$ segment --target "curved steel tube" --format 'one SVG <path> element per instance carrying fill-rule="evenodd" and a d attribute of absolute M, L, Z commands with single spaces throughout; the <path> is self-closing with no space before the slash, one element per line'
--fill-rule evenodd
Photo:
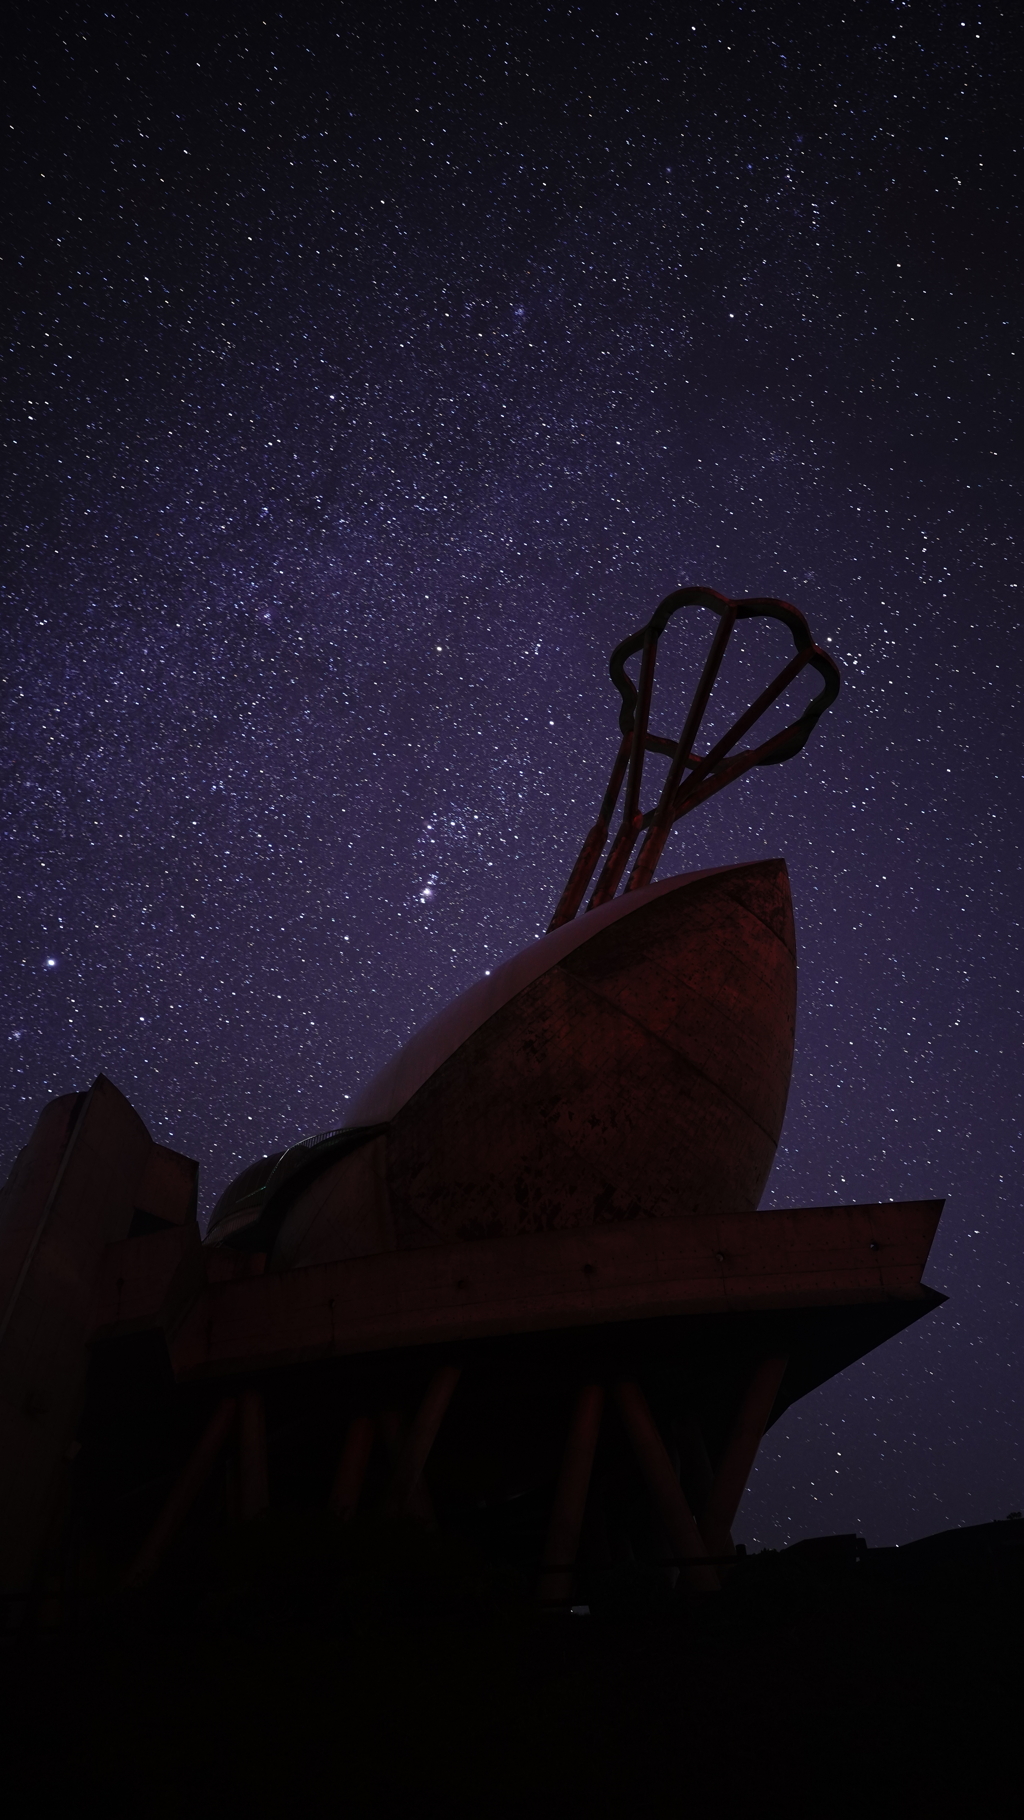
<path fill-rule="evenodd" d="M 590 910 L 614 897 L 639 836 L 645 836 L 625 889 L 630 892 L 650 883 L 673 823 L 752 767 L 783 762 L 801 751 L 822 714 L 837 697 L 841 676 L 833 658 L 814 642 L 805 617 L 787 601 L 758 597 L 734 601 L 706 587 L 676 589 L 660 603 L 647 625 L 620 642 L 610 658 L 610 675 L 623 700 L 619 715 L 621 742 L 597 819 L 588 834 L 548 929 L 553 930 L 576 916 L 604 848 L 624 779 L 626 787 L 621 823 L 588 906 Z M 796 655 L 703 759 L 692 750 L 736 622 L 759 617 L 775 618 L 792 633 Z M 678 742 L 651 734 L 648 723 L 658 642 L 673 615 L 686 607 L 709 607 L 720 619 Z M 732 749 L 807 666 L 816 669 L 824 686 L 794 722 L 753 749 Z M 671 758 L 657 805 L 645 814 L 639 805 L 644 759 L 649 750 Z M 639 651 L 643 651 L 639 687 L 629 676 L 624 665 Z"/>

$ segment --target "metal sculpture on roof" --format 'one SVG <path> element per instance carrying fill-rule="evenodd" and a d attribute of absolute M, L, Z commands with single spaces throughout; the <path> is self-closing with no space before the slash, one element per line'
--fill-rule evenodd
<path fill-rule="evenodd" d="M 754 766 L 782 763 L 802 750 L 822 714 L 838 696 L 841 675 L 832 657 L 813 641 L 805 616 L 786 601 L 758 598 L 733 601 L 706 587 L 678 588 L 661 602 L 648 624 L 619 643 L 610 659 L 610 675 L 623 700 L 619 718 L 621 741 L 596 822 L 586 838 L 549 927 L 554 930 L 577 914 L 603 849 L 624 781 L 626 785 L 621 824 L 588 907 L 595 909 L 615 895 L 638 838 L 645 836 L 625 889 L 635 892 L 651 882 L 673 824 Z M 736 622 L 766 617 L 781 622 L 792 634 L 797 653 L 703 758 L 693 750 Z M 710 608 L 720 619 L 678 741 L 652 734 L 648 729 L 659 640 L 675 613 L 690 607 Z M 824 686 L 797 719 L 752 750 L 732 750 L 809 665 L 822 677 Z M 640 807 L 645 755 L 650 751 L 669 757 L 670 763 L 656 805 L 645 813 Z M 634 684 L 626 669 L 627 660 L 642 651 L 639 684 Z"/>

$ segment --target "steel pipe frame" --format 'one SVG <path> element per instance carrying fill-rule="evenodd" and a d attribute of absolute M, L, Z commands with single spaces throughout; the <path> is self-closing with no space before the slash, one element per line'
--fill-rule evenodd
<path fill-rule="evenodd" d="M 646 837 L 627 884 L 628 893 L 650 883 L 673 822 L 754 766 L 783 762 L 802 749 L 820 716 L 839 694 L 840 674 L 833 658 L 814 642 L 805 617 L 788 602 L 760 597 L 733 601 L 706 587 L 678 589 L 663 600 L 646 626 L 620 643 L 612 654 L 609 672 L 623 699 L 619 719 L 621 742 L 595 825 L 588 833 L 548 928 L 552 931 L 576 916 L 604 847 L 624 777 L 627 781 L 622 822 L 587 909 L 594 909 L 614 896 L 639 834 Z M 788 627 L 797 649 L 794 657 L 703 759 L 692 749 L 736 621 L 756 617 L 772 617 Z M 689 606 L 708 607 L 721 618 L 678 742 L 650 734 L 648 726 L 657 643 L 671 616 Z M 727 757 L 734 746 L 809 664 L 823 677 L 824 687 L 794 722 L 752 750 Z M 644 814 L 639 801 L 645 752 L 658 751 L 672 761 L 656 807 Z M 626 674 L 625 663 L 640 649 L 643 653 L 639 686 Z"/>

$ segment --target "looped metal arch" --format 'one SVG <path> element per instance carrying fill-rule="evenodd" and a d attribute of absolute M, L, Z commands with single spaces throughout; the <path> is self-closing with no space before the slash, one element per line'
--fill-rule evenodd
<path fill-rule="evenodd" d="M 839 694 L 840 674 L 834 659 L 815 643 L 804 615 L 787 601 L 759 597 L 732 600 L 706 587 L 679 588 L 663 599 L 646 625 L 619 643 L 610 659 L 610 675 L 623 700 L 618 719 L 621 741 L 598 817 L 586 838 L 549 928 L 554 929 L 576 916 L 606 842 L 612 817 L 625 779 L 626 787 L 622 821 L 588 906 L 591 910 L 614 896 L 638 837 L 645 837 L 626 886 L 627 893 L 650 883 L 673 823 L 753 766 L 781 763 L 799 753 L 819 719 Z M 776 619 L 791 632 L 796 655 L 703 758 L 692 749 L 736 621 L 760 617 Z M 678 742 L 650 733 L 648 725 L 658 641 L 674 614 L 686 607 L 709 607 L 720 620 Z M 818 671 L 824 686 L 794 722 L 756 747 L 732 752 L 737 743 L 807 666 Z M 657 805 L 644 814 L 639 803 L 645 752 L 654 750 L 671 760 Z M 631 680 L 624 665 L 636 652 L 643 652 L 638 685 Z"/>

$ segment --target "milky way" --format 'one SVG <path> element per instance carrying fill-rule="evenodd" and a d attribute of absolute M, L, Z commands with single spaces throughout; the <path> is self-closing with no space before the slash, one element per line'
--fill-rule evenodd
<path fill-rule="evenodd" d="M 769 1436 L 737 1528 L 750 1544 L 855 1528 L 878 1544 L 1022 1507 L 1019 1160 L 1020 984 L 1019 252 L 1016 9 L 885 4 L 809 9 L 796 29 L 782 7 L 394 8 L 217 19 L 67 8 L 28 26 L 8 64 L 15 155 L 6 222 L 4 700 L 10 731 L 4 778 L 3 1166 L 48 1098 L 108 1073 L 163 1141 L 201 1160 L 202 1210 L 251 1157 L 341 1120 L 356 1089 L 429 1014 L 544 927 L 596 807 L 617 736 L 607 654 L 680 581 L 792 599 L 843 667 L 843 693 L 799 759 L 751 775 L 677 829 L 661 873 L 782 853 L 795 890 L 801 993 L 795 1077 L 769 1204 L 949 1196 L 925 1280 L 950 1295 L 947 1306 L 792 1410 Z M 657 719 L 675 735 L 682 696 L 666 692 Z"/>

